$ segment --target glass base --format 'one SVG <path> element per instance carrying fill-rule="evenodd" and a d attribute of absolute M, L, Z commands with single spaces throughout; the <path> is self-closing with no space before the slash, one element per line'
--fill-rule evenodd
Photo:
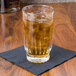
<path fill-rule="evenodd" d="M 12 8 L 4 10 L 0 10 L 0 13 L 12 13 L 16 12 L 20 10 L 20 7 L 16 7 L 18 8 Z"/>
<path fill-rule="evenodd" d="M 32 62 L 33 63 L 43 63 L 48 61 L 50 57 L 49 55 L 42 57 L 37 57 L 26 55 L 28 61 Z"/>

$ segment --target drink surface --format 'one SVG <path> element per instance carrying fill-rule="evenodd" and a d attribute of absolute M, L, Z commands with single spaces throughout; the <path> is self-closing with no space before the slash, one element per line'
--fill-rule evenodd
<path fill-rule="evenodd" d="M 24 46 L 27 53 L 28 54 L 31 56 L 38 57 L 42 57 L 48 55 L 52 47 L 52 41 L 53 27 L 53 20 L 45 20 L 47 19 L 43 20 L 44 19 L 37 21 L 35 21 L 23 20 L 24 26 L 24 32 L 25 36 L 24 34 L 25 38 L 24 36 L 25 40 L 25 43 L 24 41 L 25 46 Z"/>

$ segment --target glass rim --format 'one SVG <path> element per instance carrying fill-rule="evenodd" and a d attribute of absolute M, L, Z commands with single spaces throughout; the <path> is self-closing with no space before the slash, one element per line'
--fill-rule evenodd
<path fill-rule="evenodd" d="M 31 13 L 25 11 L 27 8 L 28 7 L 38 6 L 50 8 L 51 10 L 50 14 L 51 13 L 54 14 L 54 8 L 52 6 L 41 4 L 31 4 L 33 5 L 28 5 L 23 7 L 22 9 L 22 13 L 23 12 L 27 14 L 29 13 L 30 15 Z M 34 13 L 33 12 L 33 14 L 34 14 Z M 36 14 L 36 13 L 35 12 L 35 14 Z"/>

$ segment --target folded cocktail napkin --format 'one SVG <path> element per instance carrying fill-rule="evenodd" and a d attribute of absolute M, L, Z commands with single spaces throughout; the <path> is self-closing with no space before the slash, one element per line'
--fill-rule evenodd
<path fill-rule="evenodd" d="M 26 58 L 26 53 L 24 49 L 24 46 L 22 46 L 12 50 L 6 52 L 0 53 L 0 56 L 5 59 L 6 59 L 11 62 L 14 63 L 19 66 L 35 74 L 35 75 L 39 75 L 46 71 L 47 71 L 62 63 L 74 57 L 76 57 L 76 52 L 75 51 L 71 51 L 60 47 L 55 45 L 54 44 L 50 54 L 50 60 L 47 62 L 39 64 L 37 63 L 33 63 L 29 62 Z"/>

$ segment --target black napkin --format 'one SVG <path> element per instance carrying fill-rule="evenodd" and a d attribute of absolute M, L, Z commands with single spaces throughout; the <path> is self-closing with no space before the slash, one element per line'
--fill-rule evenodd
<path fill-rule="evenodd" d="M 64 48 L 59 47 L 55 45 L 53 45 L 53 48 L 50 54 L 50 56 L 51 56 L 49 61 L 44 63 L 39 64 L 35 63 L 30 63 L 32 62 L 27 61 L 26 57 L 26 53 L 24 49 L 24 46 L 19 47 L 10 51 L 5 52 L 1 53 L 0 52 L 0 56 L 6 59 L 11 62 L 12 62 L 21 67 L 35 74 L 36 75 L 38 75 L 48 70 L 49 70 L 62 63 L 65 61 L 67 61 L 67 60 L 72 58 L 72 57 L 76 56 L 76 52 L 64 49 Z"/>

